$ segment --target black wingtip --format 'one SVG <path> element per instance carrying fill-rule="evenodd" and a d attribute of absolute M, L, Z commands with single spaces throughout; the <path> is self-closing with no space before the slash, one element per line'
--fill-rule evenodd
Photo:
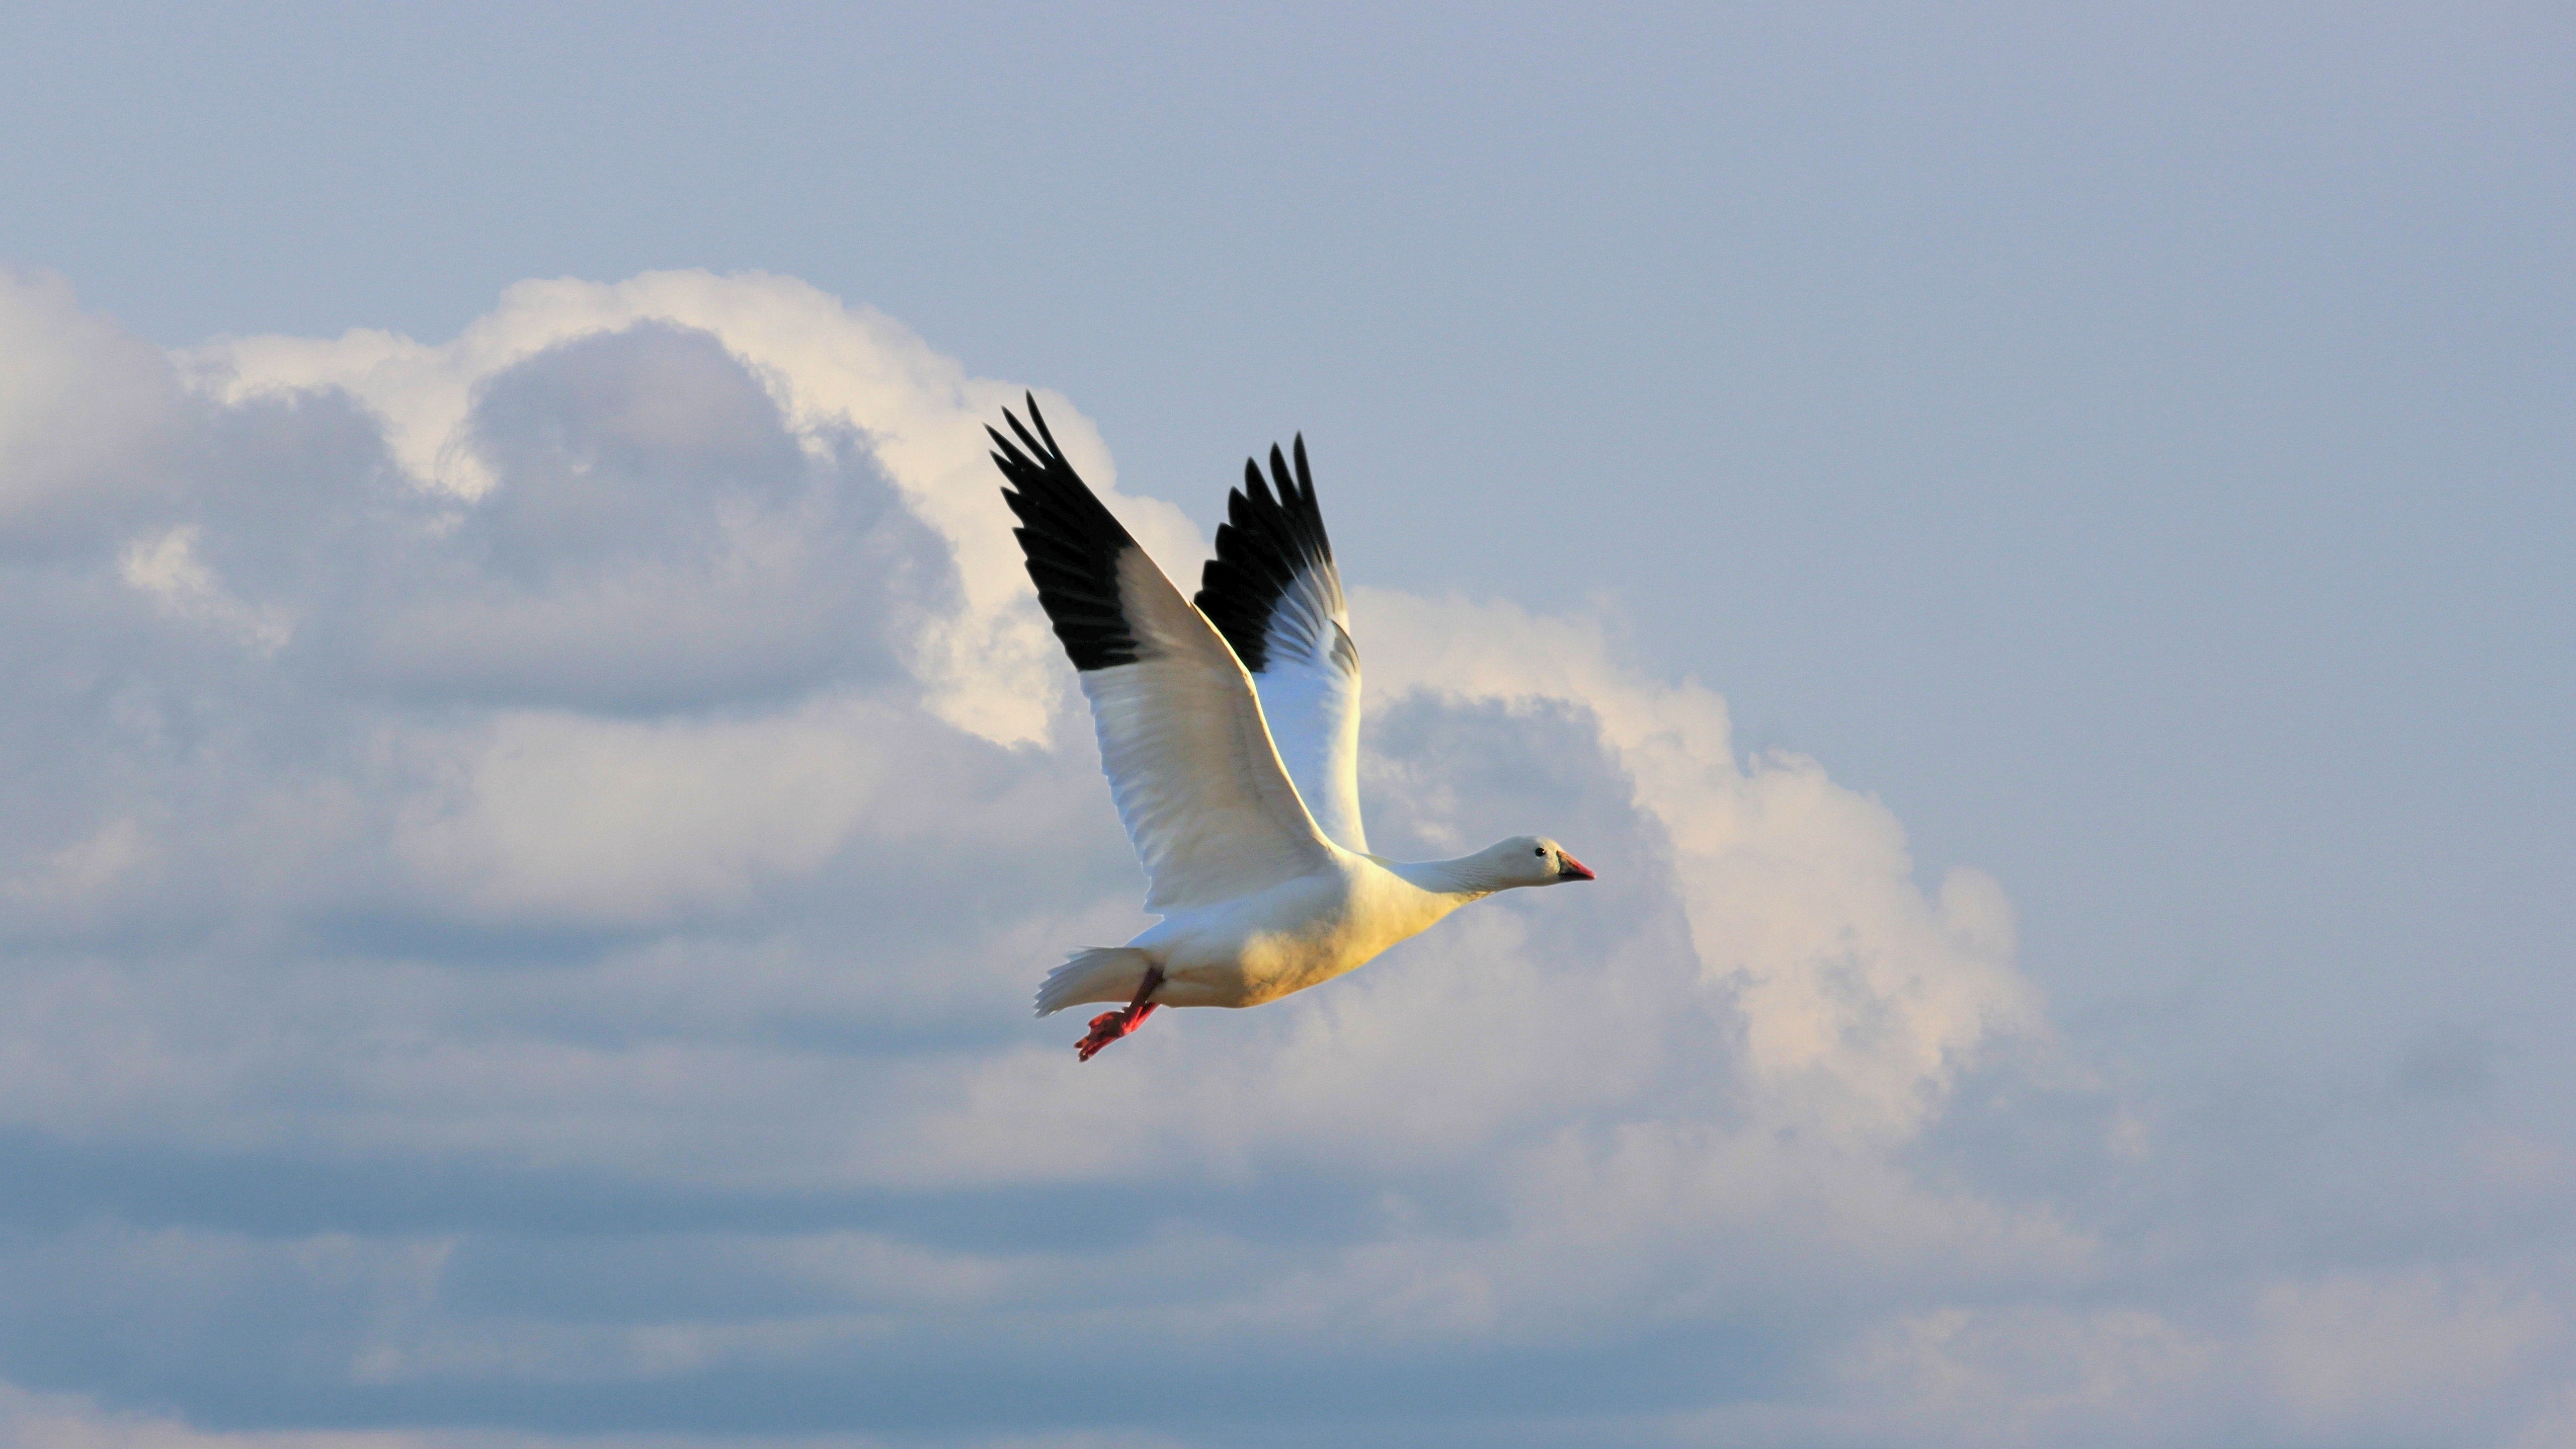
<path fill-rule="evenodd" d="M 1301 432 L 1294 437 L 1294 473 L 1287 453 L 1274 443 L 1269 450 L 1266 478 L 1259 458 L 1246 458 L 1243 486 L 1229 494 L 1226 519 L 1216 528 L 1216 555 L 1204 568 L 1195 604 L 1216 624 L 1247 668 L 1258 675 L 1267 667 L 1267 631 L 1272 610 L 1301 571 L 1314 564 L 1330 565 L 1332 553 L 1317 503 Z"/>
<path fill-rule="evenodd" d="M 991 456 L 1008 480 L 1016 482 L 1020 472 L 1034 466 L 1012 441 L 988 424 L 985 430 L 995 446 Z M 1006 482 L 1005 491 L 1010 491 Z"/>
<path fill-rule="evenodd" d="M 1035 432 L 1007 407 L 1002 412 L 1013 438 L 988 424 L 986 430 L 996 447 L 992 457 L 1004 477 L 1003 498 L 1023 526 L 1015 530 L 1032 581 L 1057 635 L 1078 670 L 1094 670 L 1134 662 L 1140 647 L 1120 608 L 1116 561 L 1136 543 L 1073 469 L 1055 442 L 1031 391 L 1024 399 Z"/>
<path fill-rule="evenodd" d="M 1024 400 L 1031 419 L 1039 434 L 1044 439 L 1048 451 L 1060 459 L 1063 452 L 1054 440 L 1032 391 L 1024 392 Z"/>
<path fill-rule="evenodd" d="M 1054 462 L 1050 455 L 1054 450 L 1038 442 L 1017 416 L 1006 409 L 1004 416 L 1020 444 L 1042 464 Z"/>

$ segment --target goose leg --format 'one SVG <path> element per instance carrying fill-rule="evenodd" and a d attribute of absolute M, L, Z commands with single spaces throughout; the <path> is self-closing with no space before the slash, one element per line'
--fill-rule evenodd
<path fill-rule="evenodd" d="M 1087 1061 L 1107 1044 L 1136 1030 L 1157 1005 L 1148 999 L 1165 980 L 1161 968 L 1149 966 L 1141 986 L 1128 1007 L 1097 1016 L 1091 1020 L 1089 1034 L 1077 1044 L 1078 1060 Z"/>

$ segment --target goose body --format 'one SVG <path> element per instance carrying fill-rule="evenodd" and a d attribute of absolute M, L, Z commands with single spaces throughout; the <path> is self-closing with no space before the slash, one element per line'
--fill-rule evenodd
<path fill-rule="evenodd" d="M 1472 901 L 1504 889 L 1594 878 L 1553 840 L 1521 835 L 1453 861 L 1395 862 L 1367 852 L 1356 789 L 1360 662 L 1300 437 L 1293 471 L 1275 446 L 1268 483 L 1249 460 L 1195 601 L 1184 598 L 1066 462 L 1030 397 L 1031 428 L 1005 411 L 1012 438 L 990 428 L 1030 576 L 1089 700 L 1113 799 L 1150 880 L 1145 908 L 1163 919 L 1123 946 L 1080 949 L 1050 975 L 1036 996 L 1040 1015 L 1087 1002 L 1126 1002 L 1125 1009 L 1095 1017 L 1078 1053 L 1085 1060 L 1161 1006 L 1252 1007 L 1347 973 Z"/>
<path fill-rule="evenodd" d="M 1160 1005 L 1242 1007 L 1262 1004 L 1353 970 L 1393 945 L 1428 928 L 1485 892 L 1441 888 L 1409 878 L 1403 865 L 1337 850 L 1329 868 L 1291 879 L 1236 902 L 1171 915 L 1127 944 L 1163 971 L 1164 981 L 1154 1000 Z M 1081 1001 L 1130 1000 L 1132 983 L 1097 983 L 1080 998 L 1041 999 L 1041 1011 Z"/>

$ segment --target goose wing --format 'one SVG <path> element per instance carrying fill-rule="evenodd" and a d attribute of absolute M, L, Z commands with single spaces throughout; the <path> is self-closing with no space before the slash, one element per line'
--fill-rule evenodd
<path fill-rule="evenodd" d="M 1234 899 L 1330 866 L 1332 853 L 1281 763 L 1252 681 L 1217 629 L 1176 588 L 1066 462 L 1031 397 L 1027 402 L 1036 434 L 1005 412 L 1016 442 L 989 427 L 1030 576 L 1089 700 L 1113 800 L 1150 880 L 1146 911 L 1165 913 Z"/>
<path fill-rule="evenodd" d="M 1244 485 L 1229 496 L 1228 519 L 1216 529 L 1216 556 L 1205 567 L 1195 605 L 1219 630 L 1254 679 L 1281 759 L 1322 832 L 1347 851 L 1366 853 L 1357 787 L 1361 676 L 1358 651 L 1350 635 L 1346 601 L 1323 523 L 1300 434 L 1294 442 L 1294 474 L 1277 446 L 1271 447 L 1269 484 L 1254 461 L 1246 462 Z"/>

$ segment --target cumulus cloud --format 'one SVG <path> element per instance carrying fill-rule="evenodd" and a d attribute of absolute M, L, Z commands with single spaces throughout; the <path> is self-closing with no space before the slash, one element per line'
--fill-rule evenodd
<path fill-rule="evenodd" d="M 906 1443 L 1413 1442 L 1756 1443 L 2438 1440 L 2465 1417 L 2491 1443 L 2565 1422 L 2571 1345 L 2507 1227 L 2449 1256 L 2391 1243 L 2388 1220 L 2347 1205 L 2332 1254 L 2285 1253 L 2259 1226 L 2285 1190 L 2227 1168 L 2278 1140 L 2249 1129 L 2198 1152 L 2052 1029 L 2001 884 L 1970 868 L 1920 883 L 1898 820 L 1803 757 L 1738 752 L 1722 697 L 1624 659 L 1604 621 L 1360 586 L 1370 836 L 1393 854 L 1447 855 L 1523 829 L 1557 834 L 1603 872 L 1599 886 L 1479 906 L 1354 977 L 1254 1013 L 1181 1013 L 1085 1068 L 1025 1001 L 1061 950 L 1132 933 L 1140 887 L 1055 646 L 1025 589 L 981 433 L 1019 388 L 973 377 L 896 324 L 779 277 L 523 283 L 456 340 L 240 338 L 165 357 L 79 311 L 59 282 L 0 284 L 5 635 L 0 763 L 17 805 L 0 840 L 0 1171 L 41 1187 L 0 1208 L 0 1433 L 97 1444 L 526 1444 L 592 1432 Z M 1074 460 L 1176 573 L 1206 547 L 1176 508 L 1116 484 L 1102 442 L 1067 399 L 1041 395 Z M 2468 1179 L 2543 1205 L 2572 1177 L 2544 1143 L 2418 1124 Z M 2410 1111 L 2474 1112 L 2475 1095 L 2415 1096 Z"/>
<path fill-rule="evenodd" d="M 169 502 L 176 488 L 174 449 L 181 429 L 182 391 L 167 359 L 150 345 L 121 333 L 110 321 L 80 312 L 69 285 L 60 278 L 14 279 L 0 289 L 0 332 L 12 345 L 0 359 L 0 540 L 12 548 L 41 552 L 49 546 L 98 542 L 101 529 L 129 519 L 150 501 Z"/>

